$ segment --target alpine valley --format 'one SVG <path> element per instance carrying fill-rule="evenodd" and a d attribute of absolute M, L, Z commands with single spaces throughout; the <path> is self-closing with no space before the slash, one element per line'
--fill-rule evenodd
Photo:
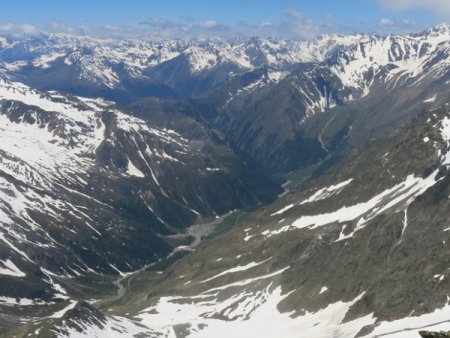
<path fill-rule="evenodd" d="M 417 34 L 380 36 L 373 34 L 327 35 L 308 42 L 261 38 L 170 40 L 157 41 L 100 39 L 59 34 L 0 39 L 0 337 L 290 337 L 313 338 L 354 337 L 419 337 L 418 330 L 450 330 L 450 26 L 442 24 Z"/>

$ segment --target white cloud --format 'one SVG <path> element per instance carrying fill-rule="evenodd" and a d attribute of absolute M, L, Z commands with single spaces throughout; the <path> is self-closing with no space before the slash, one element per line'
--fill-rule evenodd
<path fill-rule="evenodd" d="M 311 39 L 323 33 L 324 32 L 320 24 L 315 23 L 314 21 L 304 16 L 302 12 L 301 12 L 296 9 L 292 8 L 290 9 L 286 9 L 284 13 L 285 15 L 285 19 L 278 23 L 272 26 L 272 28 L 277 35 L 300 39 Z"/>
<path fill-rule="evenodd" d="M 378 27 L 377 31 L 382 34 L 405 33 L 413 33 L 418 32 L 424 29 L 423 25 L 419 22 L 411 20 L 405 19 L 399 19 L 381 18 L 378 23 Z"/>
<path fill-rule="evenodd" d="M 386 18 L 381 18 L 379 24 L 381 26 L 392 26 L 394 23 L 394 21 L 390 19 Z"/>
<path fill-rule="evenodd" d="M 204 21 L 199 24 L 201 26 L 199 27 L 206 28 L 214 28 L 218 26 L 219 25 L 217 21 L 211 20 L 206 20 L 208 21 Z"/>
<path fill-rule="evenodd" d="M 235 24 L 225 24 L 213 19 L 198 21 L 193 18 L 181 18 L 174 20 L 156 17 L 149 17 L 143 21 L 125 26 L 105 25 L 101 26 L 87 25 L 72 25 L 62 21 L 51 22 L 41 27 L 36 27 L 30 24 L 10 23 L 0 23 L 0 35 L 13 37 L 23 35 L 37 35 L 42 32 L 57 33 L 105 38 L 142 38 L 158 40 L 167 39 L 180 39 L 222 37 L 240 37 L 255 36 L 293 39 L 298 40 L 307 40 L 312 39 L 322 34 L 339 33 L 372 32 L 383 34 L 419 32 L 424 28 L 421 24 L 415 21 L 393 19 L 388 16 L 372 22 L 355 21 L 346 23 L 336 21 L 331 13 L 324 14 L 321 20 L 315 21 L 307 17 L 297 9 L 291 8 L 285 10 L 281 19 L 277 21 L 245 22 L 239 22 Z M 389 0 L 391 4 L 390 9 L 400 9 L 408 2 L 404 0 Z M 420 2 L 408 1 L 409 5 Z M 383 2 L 388 0 L 374 0 Z"/>
<path fill-rule="evenodd" d="M 420 8 L 432 11 L 433 14 L 442 19 L 450 19 L 450 0 L 378 0 L 385 9 L 397 11 L 402 11 L 412 9 Z"/>
<path fill-rule="evenodd" d="M 0 34 L 10 36 L 31 35 L 38 34 L 40 30 L 36 27 L 30 24 L 12 23 L 2 23 L 4 24 L 0 24 Z"/>
<path fill-rule="evenodd" d="M 284 18 L 279 21 L 263 21 L 259 23 L 240 22 L 233 25 L 227 25 L 212 19 L 199 22 L 192 20 L 188 23 L 181 21 L 173 21 L 165 19 L 155 18 L 150 18 L 140 23 L 142 33 L 146 32 L 151 34 L 157 32 L 159 37 L 180 37 L 185 38 L 194 37 L 209 37 L 214 36 L 231 37 L 254 36 L 266 36 L 297 39 L 311 39 L 325 32 L 321 25 L 306 17 L 302 13 L 296 9 L 284 10 Z"/>
<path fill-rule="evenodd" d="M 259 27 L 263 28 L 266 27 L 272 27 L 274 24 L 272 22 L 268 21 L 263 21 L 265 22 L 261 22 L 259 25 Z"/>

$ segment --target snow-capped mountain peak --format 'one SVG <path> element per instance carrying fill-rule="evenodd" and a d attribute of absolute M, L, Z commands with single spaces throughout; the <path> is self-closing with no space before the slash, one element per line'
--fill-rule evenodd
<path fill-rule="evenodd" d="M 433 37 L 445 35 L 450 36 L 450 24 L 444 23 L 440 23 L 442 24 L 439 24 L 430 28 L 419 34 L 420 35 L 428 37 Z"/>

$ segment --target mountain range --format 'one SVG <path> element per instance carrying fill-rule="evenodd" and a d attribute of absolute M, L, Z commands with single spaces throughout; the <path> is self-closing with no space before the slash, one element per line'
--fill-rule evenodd
<path fill-rule="evenodd" d="M 448 328 L 448 240 L 450 113 L 450 26 L 441 24 L 418 34 L 379 36 L 375 34 L 327 35 L 308 42 L 258 38 L 157 41 L 98 39 L 65 35 L 46 35 L 0 40 L 0 335 L 22 337 L 221 337 L 409 337 L 418 330 Z"/>

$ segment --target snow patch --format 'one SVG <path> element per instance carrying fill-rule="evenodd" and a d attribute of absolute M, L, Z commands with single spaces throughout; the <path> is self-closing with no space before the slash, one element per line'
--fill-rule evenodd
<path fill-rule="evenodd" d="M 325 199 L 337 194 L 339 194 L 343 189 L 346 186 L 354 180 L 350 179 L 345 181 L 338 184 L 323 188 L 319 190 L 314 194 L 307 199 L 301 202 L 300 205 L 317 201 Z"/>
<path fill-rule="evenodd" d="M 290 209 L 294 207 L 294 204 L 291 204 L 287 205 L 287 206 L 272 214 L 270 215 L 273 216 L 274 216 L 282 214 Z"/>
<path fill-rule="evenodd" d="M 17 277 L 24 277 L 27 275 L 19 269 L 9 258 L 8 260 L 4 261 L 0 261 L 0 265 L 1 265 L 5 266 L 3 267 L 0 266 L 0 274 L 5 275 L 7 275 Z"/>

